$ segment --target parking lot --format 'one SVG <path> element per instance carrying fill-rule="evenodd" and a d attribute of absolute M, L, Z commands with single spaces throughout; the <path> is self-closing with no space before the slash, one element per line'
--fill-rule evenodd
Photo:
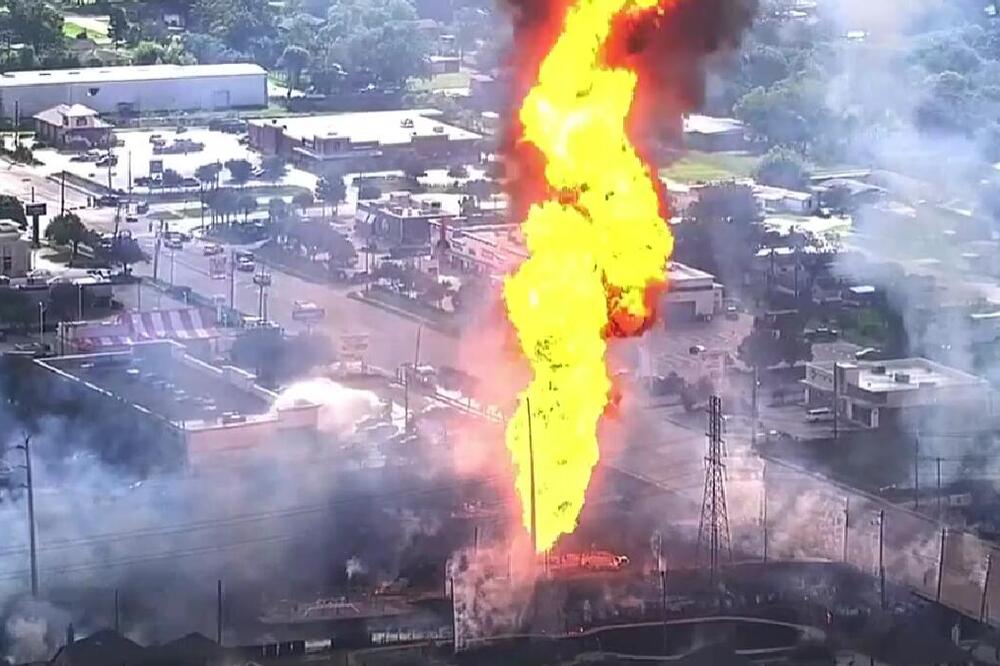
<path fill-rule="evenodd" d="M 239 142 L 241 136 L 197 127 L 178 133 L 177 129 L 121 131 L 115 133 L 116 138 L 125 144 L 112 149 L 118 163 L 110 168 L 112 188 L 128 192 L 129 162 L 133 179 L 150 177 L 151 161 L 162 160 L 162 169 L 171 169 L 183 177 L 192 177 L 199 166 L 214 162 L 222 163 L 235 159 L 246 159 L 256 166 L 260 163 L 259 154 Z M 63 170 L 106 186 L 108 182 L 108 167 L 98 167 L 94 162 L 73 161 L 74 153 L 60 152 L 53 149 L 40 149 L 34 155 L 52 172 Z M 250 183 L 294 185 L 314 189 L 317 181 L 316 175 L 289 166 L 283 178 L 278 181 L 252 181 Z M 168 146 L 180 139 L 204 144 L 204 148 L 194 152 L 174 154 L 155 154 L 151 139 L 156 134 Z M 148 192 L 146 188 L 133 187 L 135 193 Z M 221 184 L 225 185 L 228 174 L 223 171 Z"/>

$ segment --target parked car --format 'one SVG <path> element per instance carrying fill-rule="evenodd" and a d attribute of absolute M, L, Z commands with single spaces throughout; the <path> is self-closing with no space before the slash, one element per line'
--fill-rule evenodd
<path fill-rule="evenodd" d="M 178 250 L 183 249 L 183 242 L 181 238 L 170 235 L 166 235 L 163 243 L 166 248 L 171 249 Z"/>
<path fill-rule="evenodd" d="M 119 205 L 120 200 L 116 195 L 107 194 L 96 197 L 94 200 L 94 204 L 99 207 L 115 207 Z"/>
<path fill-rule="evenodd" d="M 95 163 L 96 167 L 101 167 L 116 166 L 118 162 L 118 157 L 112 154 L 110 155 L 105 155 L 99 158 Z"/>

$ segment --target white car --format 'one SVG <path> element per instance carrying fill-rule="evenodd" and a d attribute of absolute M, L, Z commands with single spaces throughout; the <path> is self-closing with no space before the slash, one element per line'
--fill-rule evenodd
<path fill-rule="evenodd" d="M 325 310 L 314 303 L 309 301 L 295 301 L 293 305 L 292 317 L 297 321 L 313 322 L 322 320 L 325 316 Z"/>

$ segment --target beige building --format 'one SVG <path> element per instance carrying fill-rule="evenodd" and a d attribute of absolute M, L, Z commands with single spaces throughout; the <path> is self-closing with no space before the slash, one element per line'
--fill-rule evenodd
<path fill-rule="evenodd" d="M 18 224 L 11 220 L 0 220 L 0 274 L 9 278 L 15 278 L 24 277 L 31 269 L 31 242 L 22 237 L 22 233 Z"/>
<path fill-rule="evenodd" d="M 865 428 L 884 428 L 891 427 L 905 420 L 914 423 L 920 419 L 935 416 L 960 419 L 964 415 L 978 423 L 992 422 L 1000 407 L 997 394 L 985 379 L 921 358 L 882 361 L 843 363 L 824 362 L 807 364 L 805 383 L 808 408 L 831 407 L 836 393 L 838 413 L 846 421 Z"/>
<path fill-rule="evenodd" d="M 113 135 L 113 126 L 102 120 L 97 111 L 80 104 L 67 105 L 61 104 L 34 115 L 34 122 L 37 136 L 45 142 L 58 147 L 91 148 L 106 147 L 110 145 Z"/>

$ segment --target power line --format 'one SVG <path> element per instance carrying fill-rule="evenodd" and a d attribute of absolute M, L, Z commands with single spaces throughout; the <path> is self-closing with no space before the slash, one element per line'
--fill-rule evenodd
<path fill-rule="evenodd" d="M 41 552 L 48 552 L 86 546 L 99 545 L 133 538 L 167 536 L 218 527 L 225 527 L 274 518 L 280 518 L 319 513 L 342 506 L 359 502 L 373 502 L 386 499 L 416 496 L 428 496 L 456 490 L 462 485 L 479 485 L 497 480 L 500 477 L 494 476 L 467 482 L 432 488 L 401 490 L 391 493 L 361 495 L 332 501 L 320 504 L 306 505 L 279 510 L 252 513 L 180 524 L 165 528 L 152 528 L 111 532 L 79 539 L 68 539 L 50 542 L 37 550 Z M 24 554 L 28 549 L 23 546 L 0 549 L 0 557 Z"/>

